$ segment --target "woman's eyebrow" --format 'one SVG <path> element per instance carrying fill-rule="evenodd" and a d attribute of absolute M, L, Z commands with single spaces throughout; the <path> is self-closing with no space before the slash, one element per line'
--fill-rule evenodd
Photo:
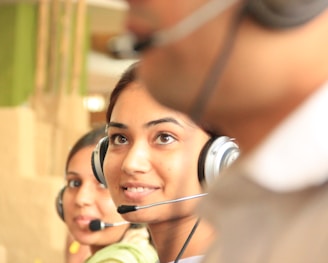
<path fill-rule="evenodd" d="M 110 122 L 107 124 L 107 128 L 113 127 L 122 129 L 126 129 L 129 127 L 126 125 L 121 123 L 115 122 Z"/>
<path fill-rule="evenodd" d="M 169 117 L 164 117 L 166 118 L 162 118 L 148 122 L 144 125 L 147 127 L 157 125 L 163 123 L 172 123 L 177 125 L 181 127 L 183 127 L 176 119 Z"/>
<path fill-rule="evenodd" d="M 166 118 L 162 118 L 150 121 L 143 125 L 146 127 L 148 127 L 156 125 L 163 123 L 172 123 L 177 125 L 181 127 L 183 127 L 183 125 L 175 119 L 170 117 L 164 117 Z M 113 127 L 121 129 L 128 129 L 128 125 L 122 123 L 116 122 L 109 122 L 107 125 L 108 128 Z"/>
<path fill-rule="evenodd" d="M 69 176 L 73 177 L 78 176 L 79 176 L 79 173 L 74 171 L 69 170 L 69 171 L 66 172 L 66 177 Z"/>

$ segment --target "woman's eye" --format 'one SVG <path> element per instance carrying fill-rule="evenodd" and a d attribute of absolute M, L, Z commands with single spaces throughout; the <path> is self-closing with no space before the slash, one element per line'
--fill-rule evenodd
<path fill-rule="evenodd" d="M 168 134 L 161 134 L 156 138 L 156 142 L 159 144 L 169 144 L 175 141 L 176 140 L 172 135 Z"/>
<path fill-rule="evenodd" d="M 122 135 L 118 134 L 113 134 L 115 135 L 110 136 L 110 143 L 114 145 L 118 145 L 127 144 L 128 141 L 126 137 Z"/>
<path fill-rule="evenodd" d="M 79 187 L 81 185 L 81 181 L 79 180 L 69 180 L 67 184 L 69 186 L 67 187 L 74 188 Z"/>

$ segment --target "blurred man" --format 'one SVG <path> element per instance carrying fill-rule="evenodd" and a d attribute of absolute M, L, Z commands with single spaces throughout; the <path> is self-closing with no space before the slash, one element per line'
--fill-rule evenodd
<path fill-rule="evenodd" d="M 326 118 L 328 104 L 328 0 L 288 0 L 248 1 L 194 0 L 164 1 L 160 0 L 127 0 L 130 6 L 125 26 L 136 38 L 135 49 L 141 53 L 140 77 L 147 85 L 152 95 L 162 104 L 185 112 L 198 122 L 236 138 L 243 152 L 242 157 L 211 187 L 209 196 L 202 202 L 201 213 L 220 230 L 219 238 L 208 253 L 206 262 L 328 262 L 328 229 L 326 225 L 328 218 L 328 138 L 328 124 Z"/>

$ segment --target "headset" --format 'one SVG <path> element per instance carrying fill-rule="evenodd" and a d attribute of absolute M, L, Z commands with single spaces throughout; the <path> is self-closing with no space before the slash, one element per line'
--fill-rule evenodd
<path fill-rule="evenodd" d="M 208 185 L 221 173 L 221 171 L 230 165 L 239 157 L 240 151 L 238 146 L 234 139 L 230 138 L 226 136 L 221 136 L 219 137 L 213 137 L 205 144 L 200 153 L 198 161 L 198 178 L 200 183 Z M 107 183 L 103 171 L 103 164 L 104 160 L 107 150 L 109 141 L 107 136 L 102 138 L 96 146 L 92 154 L 91 160 L 92 168 L 94 174 L 96 178 L 99 182 L 107 187 Z"/>
<path fill-rule="evenodd" d="M 63 200 L 63 198 L 64 192 L 66 188 L 66 186 L 64 186 L 59 192 L 55 200 L 55 205 L 57 213 L 62 220 L 65 221 L 64 218 Z"/>
<path fill-rule="evenodd" d="M 321 13 L 324 9 L 328 7 L 328 0 L 250 0 L 246 2 L 246 6 L 245 6 L 247 13 L 261 24 L 269 27 L 276 28 L 287 28 L 301 25 L 309 21 L 313 18 Z"/>

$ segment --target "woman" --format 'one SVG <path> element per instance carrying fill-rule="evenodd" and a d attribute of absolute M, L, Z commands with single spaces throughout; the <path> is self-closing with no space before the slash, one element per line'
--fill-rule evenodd
<path fill-rule="evenodd" d="M 108 147 L 103 166 L 104 175 L 113 199 L 120 211 L 120 205 L 141 206 L 184 197 L 192 197 L 204 193 L 204 188 L 197 174 L 199 157 L 203 148 L 211 138 L 209 134 L 195 124 L 185 115 L 162 106 L 150 96 L 144 86 L 135 79 L 135 64 L 124 74 L 112 93 L 107 113 Z M 124 219 L 131 222 L 142 222 L 147 224 L 161 263 L 172 262 L 200 262 L 203 254 L 215 236 L 213 229 L 195 215 L 194 210 L 199 199 L 196 198 L 178 202 L 155 206 L 122 214 Z"/>
<path fill-rule="evenodd" d="M 89 263 L 102 262 L 146 263 L 144 262 L 154 263 L 157 259 L 156 253 L 149 241 L 149 236 L 146 228 L 128 223 L 116 212 L 116 208 L 106 187 L 98 182 L 94 177 L 91 165 L 91 156 L 94 148 L 97 143 L 104 135 L 105 128 L 101 127 L 88 133 L 77 141 L 69 153 L 66 164 L 66 178 L 67 185 L 61 190 L 57 200 L 57 211 L 66 224 L 69 231 L 77 242 L 83 245 L 88 245 L 92 254 L 85 262 Z M 100 222 L 114 224 L 115 226 L 102 229 Z M 92 229 L 97 231 L 90 231 L 90 224 Z M 92 220 L 101 220 L 98 223 Z"/>

